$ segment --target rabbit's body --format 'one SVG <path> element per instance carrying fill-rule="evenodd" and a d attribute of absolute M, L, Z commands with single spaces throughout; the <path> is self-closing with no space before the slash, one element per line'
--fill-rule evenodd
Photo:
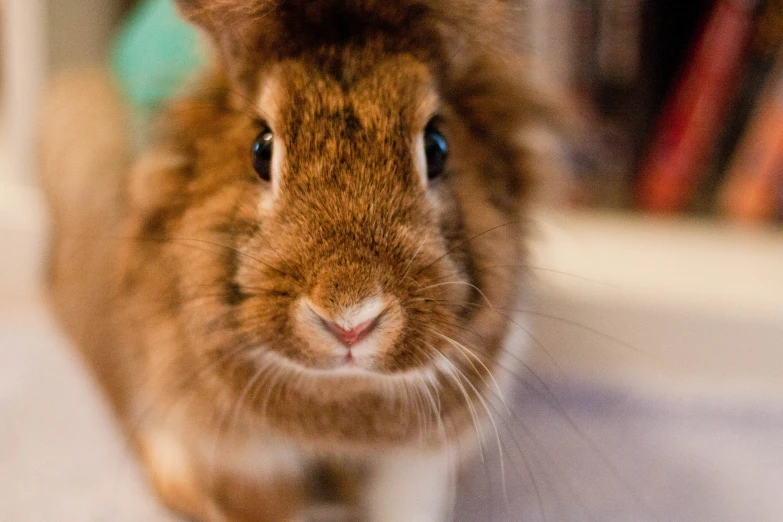
<path fill-rule="evenodd" d="M 523 261 L 523 215 L 529 159 L 520 136 L 535 110 L 504 64 L 471 44 L 480 3 L 402 2 L 390 8 L 370 1 L 252 2 L 180 1 L 182 11 L 212 35 L 220 59 L 199 90 L 168 107 L 150 147 L 132 161 L 122 106 L 105 78 L 85 77 L 65 81 L 52 95 L 44 137 L 43 176 L 55 221 L 48 282 L 55 309 L 102 385 L 160 496 L 172 508 L 201 522 L 298 521 L 304 505 L 320 495 L 361 507 L 360 520 L 437 522 L 447 516 L 456 466 L 483 423 L 498 392 L 492 372 L 508 350 L 503 344 L 511 329 L 508 315 L 520 296 L 519 266 Z M 432 181 L 433 161 L 425 143 L 436 124 L 450 148 L 444 173 Z M 259 180 L 250 157 L 251 144 L 264 134 L 274 141 L 266 179 Z"/>

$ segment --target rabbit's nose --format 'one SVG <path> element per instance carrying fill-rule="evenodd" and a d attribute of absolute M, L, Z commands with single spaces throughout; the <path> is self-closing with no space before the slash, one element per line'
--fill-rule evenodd
<path fill-rule="evenodd" d="M 350 347 L 358 343 L 369 335 L 371 331 L 375 328 L 378 322 L 378 317 L 363 322 L 347 330 L 343 328 L 335 322 L 322 319 L 324 326 L 343 344 Z"/>
<path fill-rule="evenodd" d="M 356 305 L 341 311 L 332 317 L 317 306 L 310 306 L 313 311 L 318 316 L 323 327 L 345 346 L 352 347 L 368 337 L 378 325 L 383 307 L 381 299 L 367 299 Z"/>

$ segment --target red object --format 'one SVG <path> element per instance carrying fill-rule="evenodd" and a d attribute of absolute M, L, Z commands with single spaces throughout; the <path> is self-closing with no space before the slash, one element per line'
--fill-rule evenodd
<path fill-rule="evenodd" d="M 721 124 L 729 110 L 738 88 L 743 58 L 747 51 L 753 26 L 756 2 L 752 0 L 718 0 L 693 50 L 679 82 L 663 113 L 647 154 L 642 162 L 637 190 L 637 198 L 642 209 L 655 212 L 672 212 L 684 210 L 691 201 L 697 188 L 707 160 L 718 140 Z"/>
<path fill-rule="evenodd" d="M 776 217 L 781 194 L 783 190 L 783 51 L 779 51 L 776 68 L 770 77 L 753 115 L 749 127 L 732 159 L 725 182 L 720 194 L 720 205 L 723 212 L 729 217 L 738 221 L 754 222 L 771 221 Z"/>

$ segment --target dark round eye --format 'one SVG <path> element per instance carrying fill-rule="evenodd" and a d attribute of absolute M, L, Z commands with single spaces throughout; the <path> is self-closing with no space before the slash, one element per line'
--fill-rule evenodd
<path fill-rule="evenodd" d="M 271 177 L 271 164 L 273 145 L 273 134 L 269 128 L 265 128 L 257 137 L 252 146 L 252 155 L 253 167 L 262 180 L 269 181 Z"/>
<path fill-rule="evenodd" d="M 448 155 L 448 145 L 443 135 L 430 124 L 426 127 L 424 135 L 424 145 L 427 164 L 427 173 L 428 179 L 432 180 L 438 177 L 444 172 Z"/>

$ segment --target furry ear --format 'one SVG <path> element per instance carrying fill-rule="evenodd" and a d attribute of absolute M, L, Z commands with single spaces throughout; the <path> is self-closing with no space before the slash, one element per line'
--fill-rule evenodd
<path fill-rule="evenodd" d="M 275 19 L 274 14 L 279 4 L 279 0 L 174 0 L 179 11 L 185 19 L 203 30 L 212 42 L 219 61 L 218 66 L 226 71 L 235 88 L 239 90 L 250 87 L 253 55 L 258 43 L 259 35 L 265 32 L 271 32 Z"/>
<path fill-rule="evenodd" d="M 257 19 L 259 16 L 273 12 L 279 3 L 275 0 L 174 0 L 177 6 L 184 17 L 193 23 L 211 32 L 229 29 L 249 20 Z"/>
<path fill-rule="evenodd" d="M 391 38 L 415 47 L 424 54 L 440 50 L 452 69 L 468 67 L 478 55 L 491 55 L 499 59 L 513 50 L 515 20 L 519 13 L 510 0 L 174 0 L 184 18 L 206 31 L 215 46 L 220 60 L 219 65 L 226 70 L 235 88 L 250 87 L 262 62 L 282 52 L 295 53 L 302 49 L 319 46 L 327 42 L 338 42 L 357 37 L 367 31 L 386 31 Z"/>

